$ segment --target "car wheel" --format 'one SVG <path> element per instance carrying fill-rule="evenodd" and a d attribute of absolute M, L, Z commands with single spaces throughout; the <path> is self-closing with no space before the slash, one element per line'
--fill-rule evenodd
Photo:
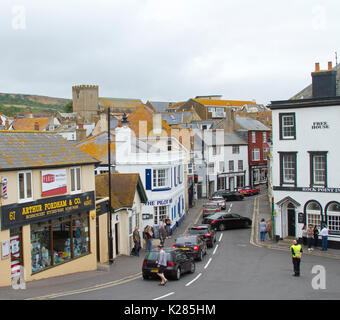
<path fill-rule="evenodd" d="M 225 228 L 223 224 L 221 223 L 218 228 L 220 232 L 221 231 L 224 231 Z"/>
<path fill-rule="evenodd" d="M 194 261 L 191 261 L 190 271 L 188 272 L 193 273 L 195 272 L 195 265 Z"/>
<path fill-rule="evenodd" d="M 249 222 L 248 221 L 244 221 L 244 227 L 247 228 L 249 227 Z"/>
<path fill-rule="evenodd" d="M 143 274 L 143 278 L 144 280 L 148 280 L 149 278 L 149 276 L 145 274 Z"/>
<path fill-rule="evenodd" d="M 179 266 L 176 270 L 175 277 L 174 278 L 175 280 L 179 280 L 181 276 L 181 270 Z"/>
<path fill-rule="evenodd" d="M 201 261 L 202 261 L 203 257 L 202 249 L 199 254 L 198 260 Z"/>

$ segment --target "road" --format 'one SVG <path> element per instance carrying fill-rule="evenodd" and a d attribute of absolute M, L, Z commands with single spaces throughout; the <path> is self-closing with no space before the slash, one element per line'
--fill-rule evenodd
<path fill-rule="evenodd" d="M 142 277 L 117 285 L 109 285 L 97 288 L 93 287 L 69 294 L 65 293 L 54 297 L 54 299 L 101 300 L 227 300 L 278 299 L 282 300 L 289 299 L 340 299 L 340 282 L 338 260 L 304 254 L 301 265 L 302 274 L 300 278 L 293 277 L 291 258 L 289 252 L 281 251 L 255 246 L 250 243 L 252 228 L 246 229 L 228 230 L 221 232 L 217 232 L 217 243 L 214 248 L 209 249 L 203 261 L 196 263 L 196 273 L 184 275 L 179 281 L 169 281 L 165 287 L 158 286 L 159 280 L 143 280 Z M 227 203 L 227 211 L 237 213 L 252 218 L 253 212 L 254 197 L 249 197 L 241 201 L 232 201 Z M 320 275 L 320 270 L 325 270 L 325 288 L 315 289 L 315 283 L 322 286 L 323 282 L 317 281 L 315 277 Z M 312 273 L 313 268 L 317 268 L 318 273 Z"/>

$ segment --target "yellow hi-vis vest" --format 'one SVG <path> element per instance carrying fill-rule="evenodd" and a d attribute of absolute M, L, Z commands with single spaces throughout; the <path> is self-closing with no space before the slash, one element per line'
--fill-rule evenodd
<path fill-rule="evenodd" d="M 295 258 L 296 258 L 296 255 L 299 254 L 301 255 L 301 252 L 302 248 L 300 244 L 296 244 L 298 245 L 292 245 L 290 248 L 290 249 L 292 253 L 292 257 Z M 293 253 L 292 251 L 293 248 Z"/>

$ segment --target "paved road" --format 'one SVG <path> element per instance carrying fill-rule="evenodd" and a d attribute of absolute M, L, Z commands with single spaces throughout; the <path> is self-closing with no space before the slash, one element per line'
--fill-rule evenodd
<path fill-rule="evenodd" d="M 218 245 L 209 250 L 207 255 L 202 262 L 196 262 L 196 273 L 185 275 L 178 281 L 169 281 L 165 287 L 158 286 L 159 280 L 144 280 L 140 277 L 122 284 L 107 284 L 106 286 L 76 291 L 71 295 L 58 295 L 53 299 L 107 300 L 200 300 L 284 299 L 340 299 L 340 282 L 338 260 L 304 254 L 301 266 L 302 274 L 300 278 L 292 277 L 292 266 L 289 252 L 272 250 L 256 246 L 250 243 L 252 228 L 247 229 L 229 230 L 217 233 Z M 227 210 L 252 218 L 253 214 L 254 196 L 241 201 L 228 202 Z M 326 289 L 315 290 L 312 285 L 313 279 L 315 283 L 322 284 L 315 281 L 315 277 L 321 273 L 312 274 L 313 267 L 321 265 L 326 272 Z"/>

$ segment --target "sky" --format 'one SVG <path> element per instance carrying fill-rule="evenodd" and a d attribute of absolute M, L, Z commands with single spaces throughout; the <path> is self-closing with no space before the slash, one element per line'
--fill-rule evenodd
<path fill-rule="evenodd" d="M 72 98 L 72 86 L 84 84 L 99 85 L 99 97 L 132 98 L 154 101 L 184 101 L 199 95 L 222 95 L 225 100 L 252 100 L 265 105 L 271 101 L 288 99 L 311 83 L 311 74 L 317 61 L 322 69 L 327 69 L 328 61 L 336 62 L 335 51 L 340 56 L 339 32 L 340 28 L 340 1 L 336 0 L 269 0 L 170 0 L 0 0 L 0 92 L 32 94 L 63 98 Z"/>

